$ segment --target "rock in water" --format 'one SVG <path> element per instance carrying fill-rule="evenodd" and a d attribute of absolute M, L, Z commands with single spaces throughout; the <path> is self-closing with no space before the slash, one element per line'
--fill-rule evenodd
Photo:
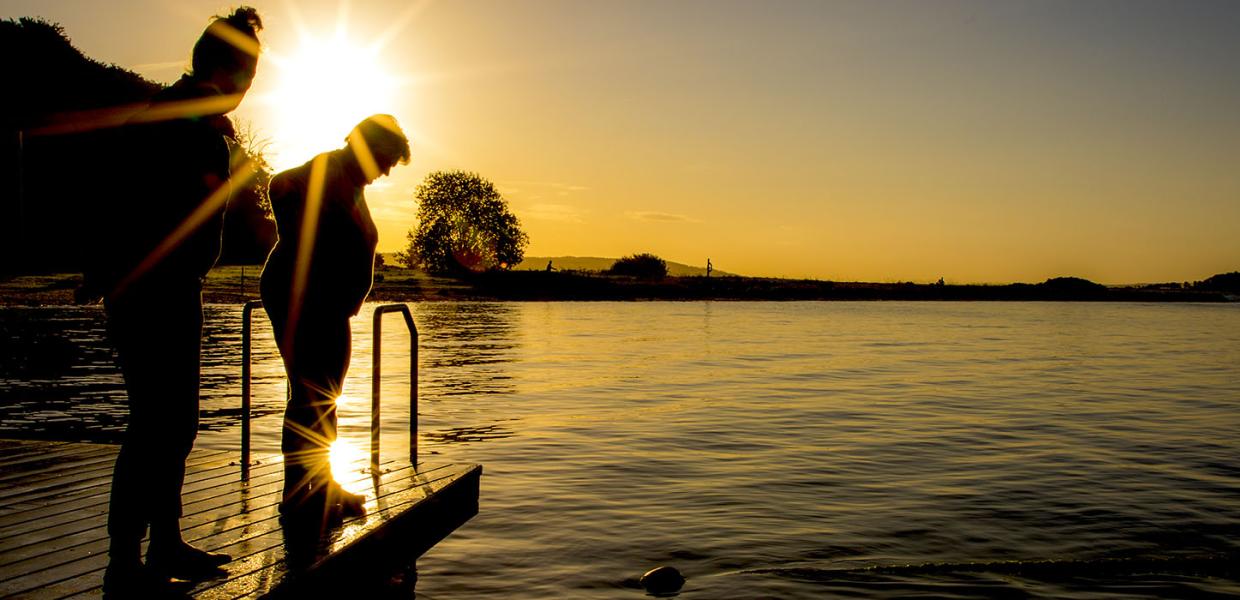
<path fill-rule="evenodd" d="M 640 578 L 639 582 L 648 593 L 656 595 L 674 593 L 679 591 L 685 582 L 685 578 L 676 568 L 669 566 L 660 566 L 647 572 Z"/>

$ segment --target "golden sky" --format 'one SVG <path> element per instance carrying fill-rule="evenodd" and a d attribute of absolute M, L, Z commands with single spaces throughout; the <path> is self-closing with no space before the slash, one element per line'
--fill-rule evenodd
<path fill-rule="evenodd" d="M 253 0 L 265 22 L 259 77 L 237 115 L 270 144 L 274 164 L 285 169 L 337 145 L 352 123 L 373 112 L 393 112 L 413 139 L 414 160 L 368 190 L 384 252 L 402 248 L 416 211 L 411 191 L 430 170 L 466 168 L 496 182 L 531 237 L 528 255 L 618 256 L 638 252 L 742 274 L 845 280 L 983 282 L 1036 281 L 1069 274 L 1109 283 L 1195 280 L 1240 268 L 1240 3 L 1192 1 L 865 1 L 443 0 L 437 1 Z M 211 15 L 227 11 L 229 4 L 207 1 L 0 0 L 0 17 L 39 16 L 58 23 L 85 54 L 168 83 L 184 70 L 192 44 Z"/>

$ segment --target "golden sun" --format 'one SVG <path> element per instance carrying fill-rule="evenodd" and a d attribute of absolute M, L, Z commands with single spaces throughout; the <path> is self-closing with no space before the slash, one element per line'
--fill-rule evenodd
<path fill-rule="evenodd" d="M 273 123 L 270 160 L 277 171 L 303 163 L 318 153 L 343 146 L 345 137 L 355 124 L 374 113 L 395 113 L 396 79 L 382 62 L 381 49 L 377 44 L 369 47 L 354 44 L 341 35 L 327 41 L 305 36 L 298 51 L 290 56 L 270 57 L 278 73 L 276 88 L 265 97 Z"/>

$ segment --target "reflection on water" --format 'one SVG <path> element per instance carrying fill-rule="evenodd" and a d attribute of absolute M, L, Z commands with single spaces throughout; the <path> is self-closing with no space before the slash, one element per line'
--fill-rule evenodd
<path fill-rule="evenodd" d="M 485 425 L 487 426 L 463 427 L 458 427 L 423 433 L 422 437 L 432 442 L 443 443 L 459 443 L 481 442 L 512 437 L 516 433 L 512 430 L 498 425 Z"/>
<path fill-rule="evenodd" d="M 117 443 L 124 431 L 126 413 L 123 380 L 106 340 L 105 315 L 100 307 L 18 308 L 0 310 L 0 435 Z M 503 369 L 518 344 L 514 306 L 490 303 L 439 303 L 414 307 L 420 338 L 420 364 L 419 401 L 431 405 L 449 397 L 512 393 L 512 376 Z M 205 308 L 200 429 L 205 434 L 199 444 L 227 446 L 238 442 L 206 433 L 236 434 L 241 419 L 240 390 L 242 312 L 237 306 L 209 306 Z M 287 390 L 284 372 L 264 312 L 255 310 L 252 356 L 252 413 L 256 450 L 278 451 L 278 436 Z M 382 393 L 385 431 L 394 433 L 408 430 L 409 337 L 394 314 L 385 321 Z M 368 318 L 353 318 L 354 351 L 349 376 L 339 403 L 342 414 L 342 435 L 369 428 L 372 323 Z M 485 424 L 474 427 L 480 434 L 455 433 L 451 427 L 427 434 L 433 444 L 506 436 L 499 425 Z"/>
<path fill-rule="evenodd" d="M 0 435 L 107 441 L 115 441 L 125 426 L 126 408 L 122 377 L 114 365 L 111 349 L 107 346 L 102 310 L 97 308 L 71 309 L 44 309 L 6 306 L 0 313 Z"/>
<path fill-rule="evenodd" d="M 434 402 L 443 397 L 512 393 L 511 375 L 502 366 L 512 360 L 512 354 L 518 343 L 518 319 L 513 305 L 489 303 L 442 303 L 427 306 L 417 314 L 416 321 L 419 327 L 422 356 L 421 366 L 427 373 L 420 385 L 423 401 Z"/>
<path fill-rule="evenodd" d="M 638 598 L 637 576 L 659 563 L 675 565 L 689 577 L 682 598 L 986 597 L 1057 598 L 1232 597 L 1240 595 L 1240 368 L 1240 306 L 1037 303 L 879 303 L 445 303 L 413 306 L 420 333 L 420 448 L 436 460 L 484 463 L 481 513 L 418 562 L 417 592 L 428 597 Z M 117 430 L 123 418 L 121 383 L 101 343 L 101 315 L 91 309 L 4 309 L 0 311 L 0 426 L 9 432 L 77 437 Z M 202 447 L 237 448 L 240 307 L 208 307 Z M 403 454 L 408 420 L 408 342 L 401 327 L 386 325 L 383 334 L 384 454 Z M 355 355 L 342 404 L 341 452 L 368 453 L 370 380 L 370 319 L 354 319 Z M 258 323 L 255 350 L 256 445 L 276 450 L 285 383 L 266 323 Z"/>

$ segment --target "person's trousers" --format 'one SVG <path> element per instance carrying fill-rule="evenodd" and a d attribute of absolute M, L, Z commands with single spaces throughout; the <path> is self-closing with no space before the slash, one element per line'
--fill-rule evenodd
<path fill-rule="evenodd" d="M 292 331 L 280 311 L 268 311 L 289 379 L 289 396 L 284 420 L 281 447 L 285 462 L 285 484 L 286 494 L 300 484 L 331 479 L 329 451 L 337 436 L 337 419 L 336 400 L 341 394 L 351 355 L 351 338 L 348 315 L 326 315 L 302 312 Z"/>
<path fill-rule="evenodd" d="M 185 464 L 197 434 L 199 403 L 199 362 L 203 319 L 200 286 L 187 285 L 131 292 L 122 299 L 107 302 L 108 330 L 123 374 L 128 397 L 129 419 L 124 439 L 114 469 L 108 519 L 108 532 L 114 541 L 133 542 L 143 539 L 148 525 L 176 527 L 182 511 L 181 492 L 185 474 Z"/>

